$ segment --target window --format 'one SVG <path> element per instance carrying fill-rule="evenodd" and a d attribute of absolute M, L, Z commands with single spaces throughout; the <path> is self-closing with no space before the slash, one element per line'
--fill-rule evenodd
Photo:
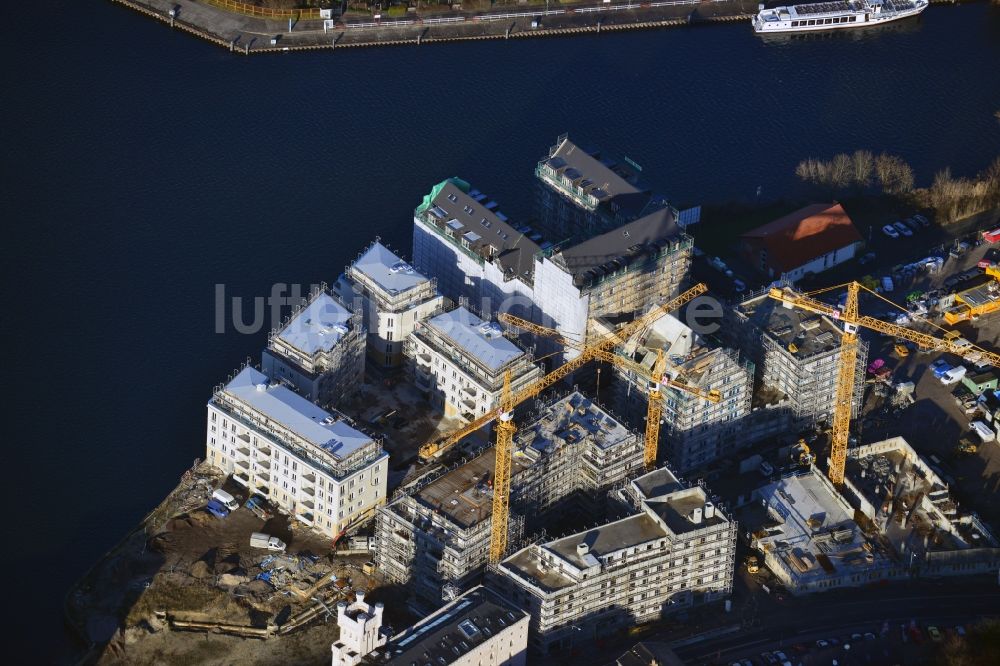
<path fill-rule="evenodd" d="M 388 341 L 392 341 L 393 339 L 393 332 L 391 331 L 387 331 L 386 336 L 386 340 Z"/>

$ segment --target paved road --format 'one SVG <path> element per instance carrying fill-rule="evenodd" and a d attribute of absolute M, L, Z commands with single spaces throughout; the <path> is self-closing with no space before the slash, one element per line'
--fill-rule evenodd
<path fill-rule="evenodd" d="M 754 655 L 766 650 L 781 649 L 799 643 L 814 644 L 817 639 L 850 636 L 853 632 L 863 633 L 867 631 L 879 633 L 885 622 L 889 623 L 891 633 L 898 633 L 899 625 L 916 620 L 920 626 L 937 623 L 944 627 L 969 623 L 979 617 L 1000 615 L 1000 587 L 993 581 L 992 586 L 968 587 L 956 592 L 948 582 L 932 587 L 924 585 L 912 590 L 892 590 L 882 587 L 883 597 L 866 591 L 856 591 L 867 598 L 858 599 L 846 598 L 833 600 L 823 597 L 799 600 L 788 605 L 787 610 L 776 612 L 761 618 L 761 624 L 735 634 L 677 649 L 678 655 L 696 664 L 709 663 L 728 663 L 736 658 Z"/>

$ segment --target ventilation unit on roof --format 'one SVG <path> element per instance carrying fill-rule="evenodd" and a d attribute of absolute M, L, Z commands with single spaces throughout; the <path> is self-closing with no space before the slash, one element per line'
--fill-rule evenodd
<path fill-rule="evenodd" d="M 482 324 L 479 328 L 480 333 L 484 336 L 489 339 L 496 337 L 502 336 L 502 329 L 496 322 L 487 322 Z"/>
<path fill-rule="evenodd" d="M 402 272 L 409 274 L 414 272 L 414 269 L 407 262 L 400 260 L 395 263 L 389 268 L 389 272 L 394 274 Z"/>

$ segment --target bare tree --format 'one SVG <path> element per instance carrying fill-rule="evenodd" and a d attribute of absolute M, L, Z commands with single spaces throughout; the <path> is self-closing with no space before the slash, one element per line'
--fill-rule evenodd
<path fill-rule="evenodd" d="M 875 161 L 875 157 L 870 151 L 864 150 L 858 150 L 852 155 L 853 181 L 859 188 L 864 189 L 871 185 L 874 171 Z"/>
<path fill-rule="evenodd" d="M 830 182 L 833 187 L 837 189 L 845 189 L 852 181 L 853 170 L 851 157 L 846 154 L 840 153 L 833 156 L 830 165 Z"/>
<path fill-rule="evenodd" d="M 912 191 L 914 183 L 914 178 L 912 168 L 898 156 L 882 153 L 875 160 L 875 173 L 883 192 L 890 194 L 902 194 Z"/>

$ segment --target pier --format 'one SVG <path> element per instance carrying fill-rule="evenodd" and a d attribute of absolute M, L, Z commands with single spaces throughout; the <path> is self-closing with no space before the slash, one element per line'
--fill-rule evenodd
<path fill-rule="evenodd" d="M 749 21 L 757 5 L 753 0 L 666 0 L 642 2 L 621 0 L 591 5 L 556 6 L 552 8 L 523 5 L 484 13 L 452 12 L 445 15 L 412 13 L 402 17 L 377 20 L 349 16 L 342 18 L 317 18 L 318 10 L 303 10 L 302 17 L 271 18 L 244 14 L 222 7 L 222 3 L 188 0 L 110 0 L 174 28 L 203 39 L 237 54 L 243 55 L 383 46 L 413 46 L 468 41 L 505 40 L 595 34 L 628 30 L 644 30 L 705 24 Z"/>

